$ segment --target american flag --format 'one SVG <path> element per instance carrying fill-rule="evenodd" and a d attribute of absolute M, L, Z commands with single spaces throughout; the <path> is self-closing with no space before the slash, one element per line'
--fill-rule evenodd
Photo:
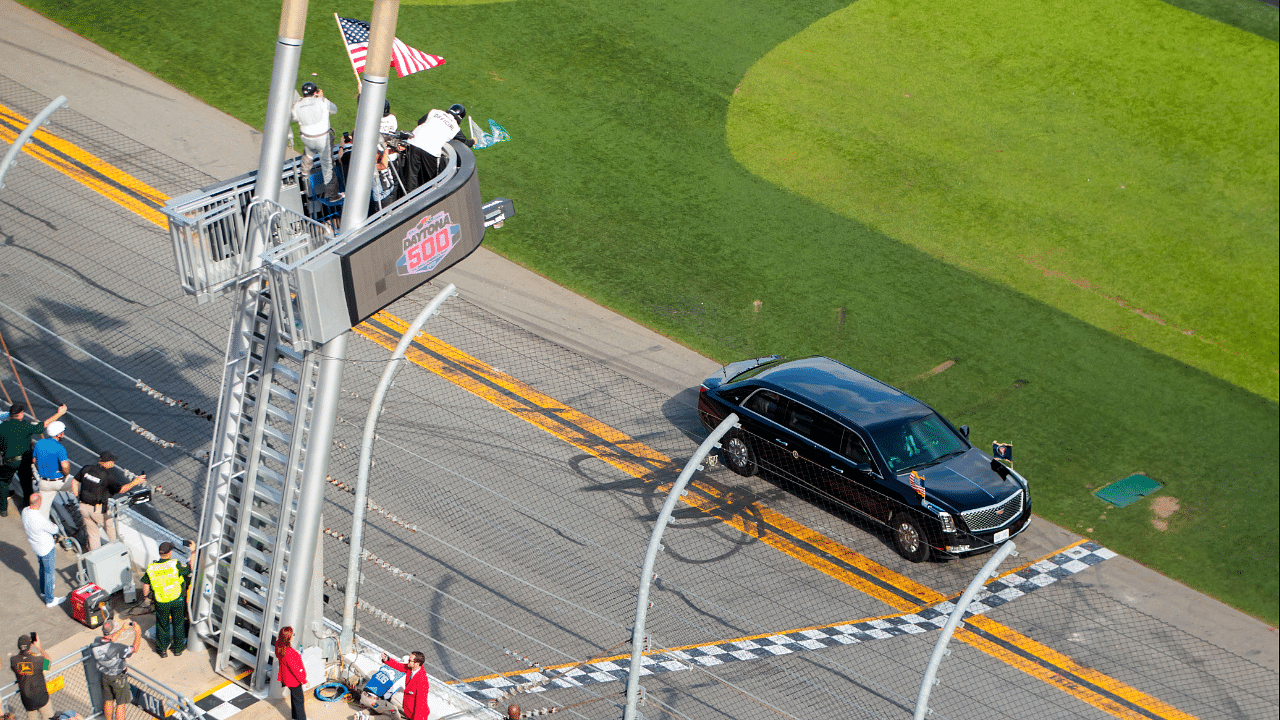
<path fill-rule="evenodd" d="M 340 29 L 355 72 L 359 74 L 364 69 L 368 47 L 370 27 L 368 23 L 353 19 L 339 17 L 335 14 Z M 445 63 L 445 58 L 425 53 L 409 46 L 395 37 L 394 41 L 391 65 L 397 70 L 399 78 L 424 70 L 436 67 Z"/>
<path fill-rule="evenodd" d="M 911 486 L 922 498 L 926 496 L 926 491 L 923 482 L 923 478 L 914 470 L 910 472 L 909 483 Z"/>

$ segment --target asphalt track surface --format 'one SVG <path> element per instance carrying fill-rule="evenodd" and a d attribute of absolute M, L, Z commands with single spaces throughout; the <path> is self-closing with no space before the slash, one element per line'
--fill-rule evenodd
<path fill-rule="evenodd" d="M 458 279 L 463 299 L 450 301 L 415 345 L 381 421 L 367 549 L 375 555 L 362 584 L 362 632 L 398 650 L 424 649 L 433 675 L 453 681 L 479 680 L 626 654 L 640 556 L 667 484 L 700 440 L 691 387 L 674 388 L 620 363 L 606 363 L 491 310 Z M 205 474 L 192 452 L 207 445 L 229 318 L 229 302 L 197 306 L 175 288 L 167 236 L 156 219 L 156 203 L 209 181 L 209 176 L 65 110 L 0 193 L 2 327 L 36 408 L 56 398 L 74 406 L 69 434 L 91 449 L 71 448 L 75 463 L 108 446 L 164 489 L 156 505 L 172 528 L 192 528 Z M 773 655 L 759 639 L 875 618 L 900 620 L 959 593 L 984 559 L 911 566 L 895 556 L 886 539 L 763 478 L 743 479 L 714 467 L 699 477 L 667 536 L 649 624 L 656 649 L 703 646 L 756 658 L 709 665 L 685 661 L 681 669 L 647 676 L 647 717 L 901 717 L 908 713 L 935 634 L 906 632 Z M 1245 645 L 1225 650 L 1211 633 L 1181 629 L 1140 609 L 1129 588 L 1104 574 L 1125 560 L 1117 558 L 1063 577 L 973 619 L 953 643 L 933 705 L 940 717 L 1277 717 L 1275 660 Z M 359 330 L 352 342 L 326 500 L 325 575 L 342 582 L 350 514 L 343 478 L 353 478 L 359 432 L 387 347 L 434 289 L 405 298 Z M 615 717 L 620 682 L 605 676 L 522 699 L 524 706 L 573 705 L 571 717 Z M 47 100 L 6 77 L 0 79 L 0 134 L 6 139 Z M 1027 551 L 1002 573 L 1081 541 L 1049 525 L 1019 539 Z M 125 377 L 140 379 L 189 407 L 163 406 L 139 391 Z M 121 417 L 174 444 L 147 443 Z M 36 328 L 38 324 L 95 356 L 96 361 Z M 340 609 L 340 593 L 330 590 L 329 615 Z"/>

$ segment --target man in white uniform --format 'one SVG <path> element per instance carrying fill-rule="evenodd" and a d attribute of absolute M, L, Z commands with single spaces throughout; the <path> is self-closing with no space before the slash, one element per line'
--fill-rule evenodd
<path fill-rule="evenodd" d="M 301 169 L 303 176 L 309 180 L 312 167 L 314 154 L 320 154 L 322 175 L 327 199 L 336 200 L 340 197 L 334 178 L 329 116 L 337 113 L 336 105 L 325 98 L 323 91 L 315 83 L 307 82 L 302 87 L 301 92 L 303 97 L 294 103 L 292 110 L 292 119 L 298 123 L 304 149 Z"/>

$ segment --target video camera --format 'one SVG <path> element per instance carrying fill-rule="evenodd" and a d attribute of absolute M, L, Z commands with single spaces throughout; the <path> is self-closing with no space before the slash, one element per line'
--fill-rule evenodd
<path fill-rule="evenodd" d="M 389 146 L 398 147 L 406 145 L 414 137 L 413 133 L 401 131 L 395 131 L 388 133 L 382 133 L 381 135 L 385 143 Z"/>

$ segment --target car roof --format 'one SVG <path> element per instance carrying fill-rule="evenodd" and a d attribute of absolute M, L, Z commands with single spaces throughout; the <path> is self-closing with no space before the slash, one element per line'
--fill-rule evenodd
<path fill-rule="evenodd" d="M 822 357 L 809 357 L 776 364 L 756 374 L 747 381 L 797 397 L 850 423 L 866 427 L 871 427 L 888 421 L 921 416 L 932 412 L 928 406 L 899 390 L 830 358 Z"/>

